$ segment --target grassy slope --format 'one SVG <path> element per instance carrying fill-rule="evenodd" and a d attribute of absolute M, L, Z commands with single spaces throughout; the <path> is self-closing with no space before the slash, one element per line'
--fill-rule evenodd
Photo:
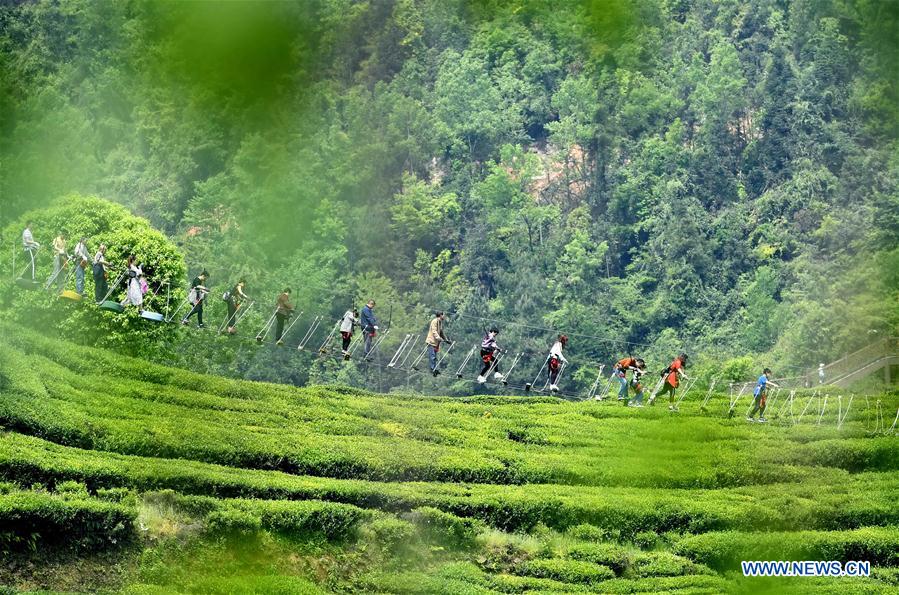
<path fill-rule="evenodd" d="M 0 423 L 10 431 L 0 434 L 0 479 L 10 482 L 0 500 L 0 515 L 17 520 L 16 532 L 0 532 L 0 548 L 21 553 L 47 540 L 35 526 L 64 526 L 72 536 L 68 545 L 52 544 L 43 567 L 89 567 L 87 549 L 112 548 L 121 558 L 112 586 L 144 591 L 177 585 L 183 590 L 266 591 L 518 592 L 591 590 L 618 592 L 686 590 L 718 592 L 728 587 L 875 592 L 896 583 L 899 545 L 899 439 L 869 433 L 871 411 L 859 396 L 838 431 L 835 407 L 791 425 L 786 407 L 767 427 L 724 418 L 726 395 L 715 396 L 707 414 L 691 401 L 676 416 L 661 407 L 632 410 L 609 403 L 570 403 L 535 397 L 450 399 L 374 395 L 351 389 L 312 387 L 305 389 L 211 378 L 53 341 L 17 327 L 3 326 L 0 348 Z M 874 579 L 749 581 L 734 576 L 740 559 L 765 556 L 871 559 L 879 569 Z M 0 568 L 0 583 L 64 588 L 54 571 L 30 578 L 14 567 Z M 896 395 L 881 397 L 888 412 L 899 404 Z M 85 570 L 85 588 L 105 586 Z"/>

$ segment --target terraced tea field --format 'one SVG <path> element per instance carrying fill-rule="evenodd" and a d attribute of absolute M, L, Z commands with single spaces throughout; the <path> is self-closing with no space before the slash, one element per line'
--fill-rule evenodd
<path fill-rule="evenodd" d="M 660 407 L 629 409 L 612 402 L 565 402 L 553 398 L 484 396 L 459 399 L 373 394 L 342 387 L 297 388 L 208 377 L 56 341 L 17 327 L 0 325 L 0 522 L 0 584 L 11 588 L 149 593 L 188 592 L 500 593 L 787 592 L 883 593 L 899 587 L 899 439 L 876 426 L 876 400 L 887 413 L 899 407 L 899 395 L 857 396 L 839 429 L 835 406 L 794 423 L 784 407 L 768 424 L 747 424 L 740 415 L 727 419 L 727 395 L 714 395 L 706 412 L 689 399 L 675 415 Z M 869 578 L 743 578 L 740 560 L 870 560 L 873 572 Z"/>

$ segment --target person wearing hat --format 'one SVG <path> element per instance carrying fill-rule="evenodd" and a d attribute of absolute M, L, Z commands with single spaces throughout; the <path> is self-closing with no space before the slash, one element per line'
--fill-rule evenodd
<path fill-rule="evenodd" d="M 498 327 L 492 327 L 485 335 L 481 343 L 480 355 L 483 362 L 483 366 L 477 379 L 477 382 L 482 384 L 486 382 L 489 370 L 494 369 L 494 379 L 501 379 L 502 375 L 499 369 L 498 363 L 495 362 L 497 353 L 501 351 L 496 341 L 496 337 L 499 332 Z"/>
<path fill-rule="evenodd" d="M 430 322 L 429 329 L 426 340 L 428 354 L 431 373 L 435 377 L 441 373 L 437 367 L 438 361 L 438 353 L 442 342 L 452 343 L 447 337 L 444 330 L 443 325 L 445 318 L 445 313 L 441 311 L 437 311 L 434 318 Z"/>
<path fill-rule="evenodd" d="M 209 291 L 205 284 L 209 274 L 205 269 L 193 279 L 188 299 L 193 306 L 189 313 L 182 319 L 182 324 L 187 325 L 192 315 L 197 314 L 198 328 L 204 328 L 203 317 L 203 307 L 205 298 Z"/>
<path fill-rule="evenodd" d="M 764 413 L 766 406 L 767 391 L 769 386 L 780 387 L 769 379 L 772 372 L 769 368 L 765 368 L 762 375 L 759 378 L 753 394 L 755 399 L 753 407 L 747 416 L 747 420 L 751 422 L 756 421 L 753 417 L 757 411 L 759 414 L 758 422 L 767 422 L 766 418 L 764 417 Z"/>
<path fill-rule="evenodd" d="M 290 303 L 291 288 L 285 288 L 277 298 L 276 313 L 276 345 L 284 345 L 282 340 L 285 323 L 293 313 L 294 309 L 294 305 Z"/>
<path fill-rule="evenodd" d="M 561 371 L 562 365 L 568 363 L 562 352 L 563 347 L 567 345 L 568 339 L 567 335 L 560 334 L 554 343 L 549 354 L 547 363 L 550 387 L 551 392 L 556 392 L 559 390 L 557 384 L 558 377 Z"/>

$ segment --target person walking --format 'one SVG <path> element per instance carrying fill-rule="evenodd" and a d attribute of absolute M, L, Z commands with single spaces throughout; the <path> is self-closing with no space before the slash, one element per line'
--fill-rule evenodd
<path fill-rule="evenodd" d="M 105 259 L 105 254 L 107 249 L 105 245 L 101 244 L 92 261 L 92 273 L 94 284 L 95 301 L 100 304 L 108 292 L 108 273 L 106 267 L 110 265 Z"/>
<path fill-rule="evenodd" d="M 143 275 L 143 271 L 137 263 L 134 254 L 128 256 L 126 263 L 127 290 L 125 299 L 121 303 L 122 306 L 132 305 L 137 306 L 140 311 L 142 305 L 144 293 L 142 289 L 140 279 Z"/>
<path fill-rule="evenodd" d="M 45 289 L 49 289 L 54 282 L 56 283 L 58 292 L 63 291 L 66 278 L 63 274 L 63 270 L 68 264 L 68 255 L 66 245 L 65 236 L 64 232 L 60 232 L 52 243 L 54 255 L 54 270 L 46 285 Z"/>
<path fill-rule="evenodd" d="M 498 380 L 503 378 L 496 361 L 497 355 L 501 350 L 497 343 L 496 338 L 499 332 L 498 327 L 492 327 L 485 335 L 481 343 L 480 353 L 483 365 L 476 382 L 483 384 L 487 381 L 487 376 L 492 368 L 494 371 L 494 378 Z"/>
<path fill-rule="evenodd" d="M 660 394 L 669 394 L 669 405 L 668 409 L 671 411 L 679 411 L 675 402 L 675 393 L 681 379 L 689 379 L 684 371 L 687 361 L 688 356 L 685 354 L 680 354 L 662 373 L 664 380 Z"/>
<path fill-rule="evenodd" d="M 367 358 L 371 350 L 372 341 L 379 329 L 377 321 L 373 311 L 376 304 L 374 300 L 370 299 L 361 311 L 361 318 L 360 325 L 362 329 L 364 341 L 364 357 Z"/>
<path fill-rule="evenodd" d="M 29 254 L 31 271 L 31 279 L 34 284 L 35 280 L 36 271 L 35 266 L 36 261 L 35 254 L 40 249 L 40 244 L 34 240 L 31 229 L 32 223 L 30 220 L 26 222 L 26 226 L 23 232 L 22 236 L 23 250 Z"/>
<path fill-rule="evenodd" d="M 86 238 L 82 236 L 75 248 L 74 253 L 75 267 L 76 291 L 79 295 L 83 295 L 85 282 L 85 271 L 91 260 L 86 243 Z"/>
<path fill-rule="evenodd" d="M 635 393 L 633 398 L 627 402 L 627 406 L 638 407 L 643 407 L 644 387 L 642 383 L 642 378 L 646 371 L 646 365 L 643 359 L 639 358 L 635 358 L 636 365 L 632 373 L 632 377 L 630 383 L 630 387 Z"/>
<path fill-rule="evenodd" d="M 197 314 L 198 328 L 204 328 L 203 317 L 203 311 L 205 299 L 209 291 L 205 284 L 209 276 L 208 272 L 204 269 L 192 280 L 191 287 L 188 296 L 188 300 L 193 306 L 186 316 L 181 321 L 183 325 L 188 325 L 191 317 L 195 314 Z"/>
<path fill-rule="evenodd" d="M 426 341 L 430 368 L 431 372 L 434 377 L 438 376 L 441 372 L 438 368 L 438 355 L 442 341 L 443 342 L 451 343 L 445 333 L 443 325 L 445 318 L 445 313 L 441 311 L 437 311 L 430 323 Z"/>
<path fill-rule="evenodd" d="M 287 287 L 278 295 L 275 315 L 276 319 L 276 345 L 283 345 L 283 334 L 285 324 L 294 311 L 294 305 L 290 303 L 291 288 Z"/>
<path fill-rule="evenodd" d="M 359 324 L 358 316 L 358 310 L 355 308 L 351 308 L 346 311 L 341 320 L 340 325 L 340 332 L 342 340 L 342 354 L 346 360 L 349 358 L 349 347 L 353 335 L 354 327 Z"/>
<path fill-rule="evenodd" d="M 242 278 L 230 291 L 226 293 L 225 301 L 227 306 L 228 316 L 226 333 L 232 335 L 236 333 L 236 317 L 237 313 L 244 301 L 249 301 L 249 297 L 243 292 L 247 282 Z"/>
<path fill-rule="evenodd" d="M 773 387 L 779 388 L 779 385 L 770 380 L 771 372 L 770 368 L 765 368 L 762 374 L 757 381 L 757 385 L 754 390 L 754 404 L 747 417 L 748 421 L 752 422 L 756 421 L 753 416 L 758 412 L 759 416 L 757 421 L 763 423 L 767 421 L 764 416 L 764 412 L 766 408 L 766 403 L 768 388 Z"/>
<path fill-rule="evenodd" d="M 618 361 L 613 367 L 613 375 L 619 383 L 619 390 L 617 398 L 620 401 L 628 399 L 628 390 L 627 371 L 635 371 L 640 369 L 638 363 L 644 360 L 629 356 Z"/>
<path fill-rule="evenodd" d="M 549 355 L 547 364 L 550 388 L 551 392 L 558 392 L 559 389 L 557 383 L 560 372 L 563 365 L 568 363 L 567 359 L 563 356 L 562 349 L 567 345 L 568 339 L 567 335 L 559 334 L 552 347 Z"/>

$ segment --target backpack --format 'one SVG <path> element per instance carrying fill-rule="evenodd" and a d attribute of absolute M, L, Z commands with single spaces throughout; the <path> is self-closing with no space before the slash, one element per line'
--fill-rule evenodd
<path fill-rule="evenodd" d="M 668 366 L 660 373 L 661 377 L 664 377 L 670 374 L 671 370 L 670 366 Z"/>

